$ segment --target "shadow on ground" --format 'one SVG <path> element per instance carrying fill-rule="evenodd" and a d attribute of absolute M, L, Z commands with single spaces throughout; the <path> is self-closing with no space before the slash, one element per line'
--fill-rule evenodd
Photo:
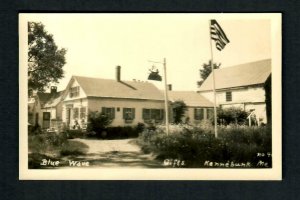
<path fill-rule="evenodd" d="M 150 168 L 163 168 L 162 162 L 154 159 L 150 154 L 144 154 L 140 152 L 131 152 L 133 151 L 127 152 L 112 151 L 110 152 L 96 153 L 92 153 L 81 156 L 72 157 L 70 156 L 65 158 L 64 160 L 69 160 L 80 161 L 89 162 L 89 167 L 123 167 Z"/>

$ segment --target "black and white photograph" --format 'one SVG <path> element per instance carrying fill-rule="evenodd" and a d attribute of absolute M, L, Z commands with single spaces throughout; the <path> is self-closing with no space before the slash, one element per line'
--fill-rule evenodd
<path fill-rule="evenodd" d="M 281 14 L 273 13 L 233 13 L 229 14 L 219 13 L 202 14 L 197 13 L 19 13 L 19 71 L 20 87 L 19 178 L 23 180 L 282 180 L 281 85 Z"/>

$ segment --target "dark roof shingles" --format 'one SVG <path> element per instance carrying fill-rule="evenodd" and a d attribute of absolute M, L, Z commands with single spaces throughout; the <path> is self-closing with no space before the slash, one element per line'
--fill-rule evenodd
<path fill-rule="evenodd" d="M 118 81 L 110 79 L 90 78 L 91 77 L 74 76 L 74 77 L 82 88 L 87 96 L 96 97 L 101 97 L 124 98 L 141 99 L 158 100 L 164 100 L 163 96 L 159 90 L 151 83 L 147 82 L 129 81 Z"/>
<path fill-rule="evenodd" d="M 187 106 L 196 107 L 213 107 L 213 103 L 204 97 L 200 94 L 192 91 L 169 91 L 168 94 L 170 100 L 173 101 L 181 100 L 184 101 Z"/>
<path fill-rule="evenodd" d="M 271 59 L 264 60 L 248 63 L 230 67 L 223 68 L 215 70 L 215 77 L 216 89 L 221 89 L 237 87 L 250 85 L 261 84 L 265 82 L 271 73 Z M 199 89 L 199 91 L 205 91 L 212 90 L 212 74 L 211 73 L 207 79 L 204 82 Z"/>

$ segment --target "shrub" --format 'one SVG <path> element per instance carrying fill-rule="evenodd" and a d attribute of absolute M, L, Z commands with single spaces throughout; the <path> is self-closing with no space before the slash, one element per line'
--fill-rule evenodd
<path fill-rule="evenodd" d="M 135 138 L 139 136 L 139 132 L 141 128 L 141 125 L 134 127 L 128 126 L 120 127 L 122 126 L 114 127 L 109 127 L 106 129 L 107 133 L 107 138 L 109 139 L 113 139 L 130 138 Z"/>
<path fill-rule="evenodd" d="M 56 157 L 68 155 L 81 155 L 86 153 L 88 146 L 78 141 L 70 141 L 68 140 L 66 132 L 58 134 L 49 133 L 31 136 L 30 135 L 28 139 L 29 149 L 30 153 L 35 155 L 39 154 L 54 157 Z"/>
<path fill-rule="evenodd" d="M 98 133 L 91 131 L 93 132 L 88 132 L 85 136 L 92 138 L 112 139 L 134 138 L 138 137 L 141 132 L 146 128 L 144 123 L 139 123 L 135 126 L 123 126 L 107 127 L 102 129 L 101 133 L 98 132 Z"/>
<path fill-rule="evenodd" d="M 79 129 L 80 130 L 67 130 L 64 132 L 66 136 L 68 139 L 81 138 L 85 138 L 86 134 L 87 133 L 83 131 Z"/>
<path fill-rule="evenodd" d="M 239 125 L 243 125 L 247 123 L 247 120 L 248 112 L 245 111 L 241 108 L 235 107 L 232 107 L 228 108 L 218 108 L 218 112 L 217 110 L 218 116 L 218 123 L 224 125 L 234 124 Z"/>
<path fill-rule="evenodd" d="M 67 142 L 67 138 L 65 134 L 59 134 L 47 133 L 43 133 L 45 134 L 33 135 L 28 137 L 28 140 L 29 150 L 33 153 L 57 153 L 58 149 L 58 147 L 62 146 L 63 144 Z"/>
<path fill-rule="evenodd" d="M 104 131 L 107 126 L 113 122 L 107 117 L 109 116 L 104 115 L 104 114 L 97 111 L 93 112 L 90 112 L 88 116 L 88 120 L 87 131 L 90 132 L 94 132 L 99 135 L 100 135 L 102 131 Z"/>
<path fill-rule="evenodd" d="M 176 101 L 172 103 L 173 112 L 174 122 L 175 123 L 177 124 L 182 122 L 182 117 L 183 117 L 185 112 L 187 109 L 187 108 L 186 104 L 182 101 Z"/>
<path fill-rule="evenodd" d="M 203 167 L 205 161 L 218 162 L 226 162 L 230 161 L 242 163 L 250 162 L 254 168 L 260 158 L 257 157 L 257 153 L 266 153 L 271 152 L 271 129 L 267 127 L 239 127 L 221 128 L 219 131 L 219 137 L 215 138 L 211 129 L 206 129 L 202 127 L 177 126 L 171 126 L 170 136 L 167 136 L 163 127 L 159 127 L 155 130 L 145 130 L 140 136 L 138 142 L 144 152 L 147 153 L 152 152 L 158 155 L 157 159 L 177 159 L 184 160 L 188 167 Z M 271 158 L 267 161 L 271 164 Z"/>
<path fill-rule="evenodd" d="M 28 134 L 31 135 L 37 135 L 42 133 L 42 131 L 41 127 L 37 124 L 33 125 L 34 126 L 30 125 L 28 127 Z"/>
<path fill-rule="evenodd" d="M 145 124 L 143 123 L 138 123 L 136 127 L 135 128 L 138 133 L 140 133 L 144 131 L 145 129 Z"/>
<path fill-rule="evenodd" d="M 88 147 L 88 146 L 78 141 L 68 141 L 68 143 L 66 143 L 61 147 L 60 154 L 61 156 L 76 155 L 83 155 L 87 153 Z"/>

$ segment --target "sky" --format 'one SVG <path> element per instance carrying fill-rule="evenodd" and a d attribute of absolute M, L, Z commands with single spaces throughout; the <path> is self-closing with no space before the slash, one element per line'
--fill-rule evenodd
<path fill-rule="evenodd" d="M 73 75 L 111 79 L 115 79 L 115 69 L 116 65 L 121 65 L 121 80 L 128 80 L 134 79 L 153 83 L 160 89 L 164 89 L 164 82 L 147 81 L 149 70 L 153 64 L 149 60 L 161 62 L 166 58 L 167 76 L 167 83 L 172 84 L 173 90 L 182 90 L 197 91 L 197 83 L 200 79 L 199 69 L 211 59 L 209 28 L 209 19 L 216 19 L 224 31 L 230 41 L 220 53 L 213 44 L 213 54 L 214 62 L 221 63 L 221 68 L 254 61 L 271 58 L 271 24 L 268 15 L 249 14 L 145 14 L 22 14 L 20 18 L 20 29 L 27 30 L 26 21 L 42 22 L 47 32 L 52 34 L 58 47 L 67 49 L 65 70 L 65 77 L 57 84 L 58 90 L 64 90 Z M 154 64 L 163 76 L 163 64 Z M 25 30 L 19 33 L 27 34 Z"/>

